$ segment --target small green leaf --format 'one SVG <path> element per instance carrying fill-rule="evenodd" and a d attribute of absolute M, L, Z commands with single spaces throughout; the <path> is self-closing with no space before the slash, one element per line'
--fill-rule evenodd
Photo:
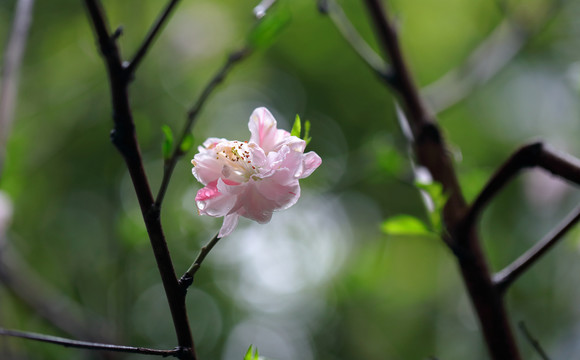
<path fill-rule="evenodd" d="M 166 160 L 170 158 L 174 140 L 172 131 L 170 127 L 166 125 L 162 125 L 162 130 L 164 134 L 164 140 L 162 146 L 162 150 L 163 158 Z"/>
<path fill-rule="evenodd" d="M 423 191 L 428 195 L 431 200 L 433 204 L 433 208 L 429 209 L 429 215 L 431 223 L 433 230 L 439 233 L 443 231 L 443 219 L 442 215 L 443 209 L 449 197 L 448 194 L 444 193 L 442 184 L 437 182 L 426 183 L 416 182 L 416 187 Z"/>
<path fill-rule="evenodd" d="M 186 153 L 193 147 L 194 142 L 194 138 L 192 134 L 190 133 L 188 133 L 184 138 L 180 145 L 180 151 L 185 154 Z"/>
<path fill-rule="evenodd" d="M 300 138 L 301 130 L 301 121 L 299 116 L 297 113 L 295 120 L 295 121 L 291 130 L 291 136 L 295 136 Z"/>
<path fill-rule="evenodd" d="M 389 235 L 427 235 L 431 234 L 431 233 L 426 224 L 420 220 L 412 216 L 408 215 L 397 215 L 386 220 L 381 224 L 381 228 L 383 232 Z"/>
<path fill-rule="evenodd" d="M 309 136 L 310 132 L 311 125 L 310 121 L 306 120 L 305 123 L 304 139 L 306 143 L 306 145 L 308 145 L 312 138 Z"/>
<path fill-rule="evenodd" d="M 266 48 L 273 44 L 282 31 L 288 24 L 291 18 L 290 12 L 287 6 L 283 2 L 279 0 L 275 5 L 271 7 L 266 15 L 262 17 L 248 36 L 248 44 L 252 47 L 257 49 L 260 48 Z"/>
<path fill-rule="evenodd" d="M 243 360 L 253 360 L 254 346 L 252 345 L 250 345 L 245 355 Z"/>

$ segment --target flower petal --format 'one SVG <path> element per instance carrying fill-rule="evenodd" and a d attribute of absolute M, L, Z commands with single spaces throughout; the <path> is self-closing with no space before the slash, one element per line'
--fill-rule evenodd
<path fill-rule="evenodd" d="M 236 213 L 225 215 L 223 224 L 218 234 L 218 238 L 222 238 L 230 234 L 231 234 L 236 227 L 238 223 L 239 215 Z"/>
<path fill-rule="evenodd" d="M 200 214 L 208 215 L 214 217 L 219 217 L 224 216 L 230 212 L 236 202 L 236 197 L 225 195 L 220 192 L 217 186 L 218 181 L 222 181 L 220 180 L 211 182 L 205 187 L 199 190 L 195 198 L 197 207 Z"/>
<path fill-rule="evenodd" d="M 250 141 L 261 147 L 267 155 L 271 151 L 275 151 L 290 137 L 290 133 L 284 130 L 277 129 L 277 122 L 270 112 L 264 107 L 256 108 L 250 117 L 248 126 L 251 133 Z"/>
<path fill-rule="evenodd" d="M 314 152 L 309 152 L 304 154 L 302 158 L 302 171 L 294 175 L 301 179 L 307 177 L 310 175 L 321 165 L 322 161 L 319 155 Z"/>

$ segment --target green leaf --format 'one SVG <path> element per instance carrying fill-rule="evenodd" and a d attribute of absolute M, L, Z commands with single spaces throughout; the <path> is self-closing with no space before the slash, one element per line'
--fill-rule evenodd
<path fill-rule="evenodd" d="M 416 182 L 415 186 L 426 193 L 432 201 L 433 207 L 432 209 L 428 209 L 431 223 L 433 230 L 440 234 L 443 230 L 443 219 L 442 215 L 443 209 L 449 197 L 448 194 L 444 193 L 442 184 L 437 182 L 433 182 L 427 183 Z"/>
<path fill-rule="evenodd" d="M 163 157 L 166 161 L 167 160 L 171 157 L 171 153 L 173 145 L 174 140 L 172 131 L 170 127 L 166 125 L 162 125 L 162 130 L 164 134 L 164 140 L 162 146 L 162 151 Z"/>
<path fill-rule="evenodd" d="M 291 18 L 290 11 L 283 1 L 279 0 L 275 5 L 271 7 L 266 15 L 260 20 L 249 34 L 247 40 L 250 46 L 257 49 L 266 48 L 273 44 L 282 31 L 289 23 Z"/>
<path fill-rule="evenodd" d="M 252 345 L 250 345 L 245 355 L 243 360 L 253 360 L 254 346 Z"/>
<path fill-rule="evenodd" d="M 291 130 L 291 136 L 295 136 L 300 138 L 301 130 L 301 121 L 299 116 L 297 113 L 295 120 L 295 121 Z"/>
<path fill-rule="evenodd" d="M 260 360 L 260 359 L 257 347 L 255 347 L 252 345 L 250 345 L 244 357 L 244 360 Z"/>
<path fill-rule="evenodd" d="M 426 224 L 419 219 L 409 215 L 397 215 L 386 220 L 381 224 L 381 228 L 383 232 L 389 235 L 428 235 L 432 234 L 428 228 Z"/>
<path fill-rule="evenodd" d="M 190 133 L 188 133 L 184 138 L 180 145 L 180 151 L 185 154 L 186 153 L 193 147 L 194 142 L 194 138 L 192 134 Z"/>
<path fill-rule="evenodd" d="M 310 132 L 311 125 L 310 121 L 306 120 L 305 123 L 304 139 L 306 143 L 306 145 L 308 145 L 312 138 L 309 136 Z"/>

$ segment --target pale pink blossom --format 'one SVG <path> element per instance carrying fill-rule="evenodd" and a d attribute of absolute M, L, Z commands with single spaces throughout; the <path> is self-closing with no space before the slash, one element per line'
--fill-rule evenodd
<path fill-rule="evenodd" d="M 274 211 L 286 209 L 295 204 L 300 196 L 299 180 L 308 176 L 321 164 L 321 158 L 314 152 L 304 153 L 306 142 L 284 130 L 278 129 L 276 121 L 269 111 L 264 107 L 253 110 L 248 126 L 251 133 L 250 141 L 231 141 L 221 138 L 208 138 L 199 149 L 192 162 L 194 166 L 192 172 L 196 179 L 205 186 L 196 193 L 195 201 L 200 214 L 225 218 L 218 237 L 228 236 L 237 226 L 239 215 L 263 223 L 269 222 Z"/>

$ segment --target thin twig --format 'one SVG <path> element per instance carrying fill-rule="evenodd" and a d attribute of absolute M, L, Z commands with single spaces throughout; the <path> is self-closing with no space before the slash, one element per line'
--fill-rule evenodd
<path fill-rule="evenodd" d="M 225 78 L 231 70 L 233 66 L 247 57 L 251 52 L 249 48 L 245 47 L 230 54 L 224 64 L 212 78 L 206 86 L 197 100 L 187 113 L 187 117 L 178 140 L 176 143 L 172 154 L 165 164 L 163 178 L 155 201 L 156 207 L 161 208 L 172 174 L 178 161 L 184 154 L 181 145 L 186 138 L 190 133 L 195 121 L 203 106 L 215 89 Z"/>
<path fill-rule="evenodd" d="M 34 0 L 19 0 L 16 6 L 12 30 L 4 53 L 4 61 L 1 75 L 2 83 L 0 89 L 0 179 L 3 171 L 7 143 L 13 119 L 18 89 L 19 76 L 19 72 L 25 47 L 34 4 Z"/>
<path fill-rule="evenodd" d="M 368 44 L 356 29 L 348 18 L 339 4 L 334 0 L 325 0 L 321 7 L 321 11 L 329 16 L 335 26 L 343 37 L 355 51 L 364 62 L 381 78 L 387 79 L 390 75 L 390 69 L 388 65 Z"/>
<path fill-rule="evenodd" d="M 526 338 L 531 344 L 543 360 L 550 360 L 549 358 L 542 348 L 538 340 L 535 339 L 530 333 L 522 320 L 518 324 L 518 325 L 520 329 Z"/>
<path fill-rule="evenodd" d="M 221 238 L 218 237 L 218 233 L 203 247 L 201 249 L 199 254 L 193 263 L 180 279 L 179 282 L 184 290 L 188 288 L 192 284 L 194 280 L 194 276 L 201 266 L 202 263 L 206 257 L 213 248 L 218 242 Z"/>
<path fill-rule="evenodd" d="M 126 68 L 127 73 L 132 76 L 149 49 L 165 23 L 168 19 L 172 11 L 180 0 L 170 0 L 153 25 L 149 31 L 141 45 Z"/>
<path fill-rule="evenodd" d="M 580 207 L 578 207 L 570 214 L 553 230 L 534 246 L 509 265 L 503 269 L 494 276 L 494 282 L 499 291 L 504 293 L 510 285 L 532 265 L 538 260 L 562 238 L 570 230 L 580 221 Z"/>
<path fill-rule="evenodd" d="M 128 168 L 139 203 L 168 302 L 179 346 L 187 351 L 182 354 L 183 359 L 196 360 L 196 356 L 185 304 L 185 293 L 180 289 L 166 241 L 160 218 L 160 208 L 155 205 L 155 201 L 144 168 L 136 133 L 128 96 L 129 77 L 123 65 L 117 45 L 110 35 L 103 10 L 98 0 L 84 0 L 95 30 L 101 52 L 104 58 L 109 78 L 112 100 L 114 128 L 110 138 L 123 157 Z"/>
<path fill-rule="evenodd" d="M 20 338 L 36 341 L 60 345 L 67 347 L 116 352 L 131 353 L 146 355 L 153 355 L 165 357 L 171 356 L 178 357 L 183 353 L 183 349 L 179 348 L 168 350 L 161 350 L 139 347 L 135 347 L 107 344 L 81 341 L 52 336 L 28 332 L 25 332 L 0 328 L 0 335 L 4 336 Z"/>

